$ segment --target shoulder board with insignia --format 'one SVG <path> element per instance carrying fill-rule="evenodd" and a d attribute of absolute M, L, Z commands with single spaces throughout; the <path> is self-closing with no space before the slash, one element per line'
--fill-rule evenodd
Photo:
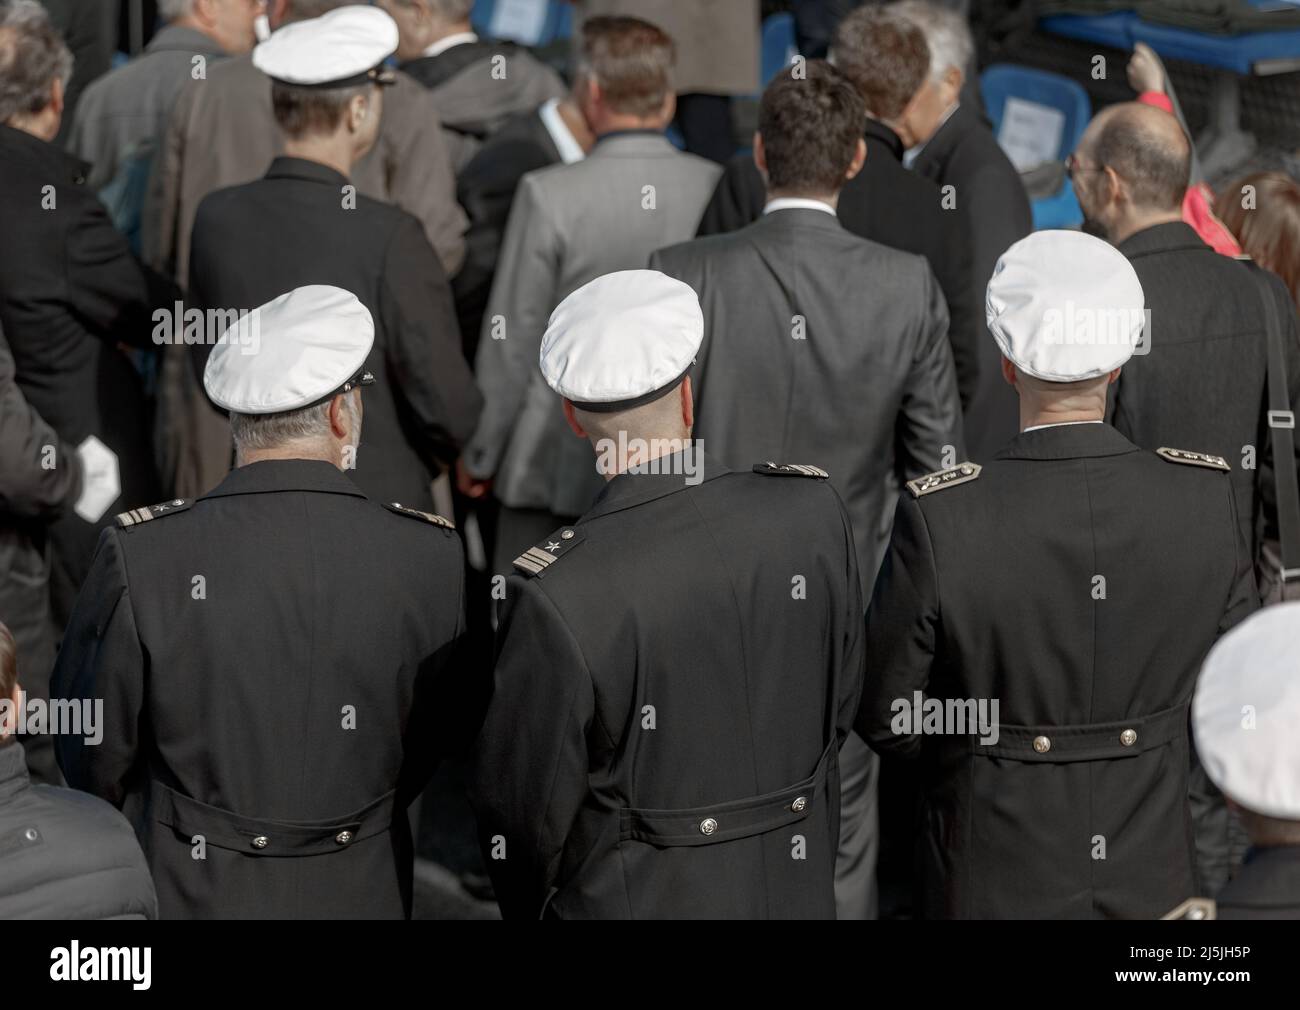
<path fill-rule="evenodd" d="M 1157 449 L 1157 454 L 1162 458 L 1171 462 L 1205 467 L 1230 472 L 1231 468 L 1223 457 L 1192 451 L 1162 447 Z"/>
<path fill-rule="evenodd" d="M 826 479 L 830 476 L 825 470 L 813 465 L 787 464 L 780 464 L 769 461 L 767 462 L 754 464 L 752 468 L 753 472 L 770 475 L 799 476 L 821 479 Z"/>
<path fill-rule="evenodd" d="M 136 526 L 151 520 L 187 510 L 192 504 L 192 500 L 182 499 L 175 499 L 161 503 L 134 509 L 118 514 L 115 518 L 116 524 L 122 528 Z"/>
<path fill-rule="evenodd" d="M 1216 903 L 1213 899 L 1198 897 L 1191 897 L 1161 917 L 1162 920 L 1215 920 L 1217 915 L 1217 908 Z"/>
<path fill-rule="evenodd" d="M 425 512 L 404 506 L 399 503 L 386 503 L 385 507 L 398 514 L 421 520 L 434 525 L 448 529 L 455 529 L 454 523 L 440 515 Z"/>
<path fill-rule="evenodd" d="M 981 465 L 968 462 L 963 462 L 951 468 L 941 470 L 907 482 L 907 487 L 914 497 L 918 498 L 923 495 L 978 479 L 982 469 Z"/>
<path fill-rule="evenodd" d="M 584 534 L 580 527 L 565 526 L 526 551 L 514 560 L 513 564 L 516 569 L 528 575 L 538 575 L 583 540 Z"/>

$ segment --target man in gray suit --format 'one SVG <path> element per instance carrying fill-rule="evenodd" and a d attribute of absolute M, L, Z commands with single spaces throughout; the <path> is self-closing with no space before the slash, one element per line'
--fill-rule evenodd
<path fill-rule="evenodd" d="M 766 88 L 761 105 L 753 158 L 766 179 L 768 199 L 762 218 L 745 228 L 661 250 L 651 257 L 650 266 L 691 285 L 701 298 L 706 336 L 691 380 L 696 391 L 696 433 L 710 453 L 737 467 L 759 460 L 787 460 L 824 467 L 844 500 L 851 520 L 864 593 L 869 589 L 887 546 L 894 508 L 902 482 L 951 464 L 958 456 L 961 415 L 944 298 L 925 259 L 860 238 L 843 228 L 835 213 L 840 187 L 860 170 L 867 152 L 860 130 L 865 112 L 861 97 L 847 78 L 824 61 L 809 61 L 804 79 L 782 73 Z M 859 738 L 850 734 L 840 754 L 842 809 L 835 898 L 839 918 L 869 918 L 875 911 L 877 760 Z"/>
<path fill-rule="evenodd" d="M 492 571 L 507 575 L 514 557 L 547 534 L 586 511 L 603 483 L 584 444 L 573 438 L 538 368 L 539 346 L 552 309 L 571 292 L 606 272 L 643 268 L 653 250 L 692 236 L 721 171 L 714 163 L 676 151 L 661 134 L 675 110 L 672 81 L 674 42 L 657 27 L 631 17 L 600 17 L 585 21 L 575 94 L 598 142 L 584 161 L 541 169 L 523 177 L 512 207 L 476 356 L 476 375 L 486 403 L 478 428 L 458 464 L 458 486 L 470 498 L 482 498 L 491 487 L 502 505 Z"/>

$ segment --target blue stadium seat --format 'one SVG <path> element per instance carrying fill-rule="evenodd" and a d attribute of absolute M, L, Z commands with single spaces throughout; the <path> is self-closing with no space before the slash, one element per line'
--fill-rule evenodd
<path fill-rule="evenodd" d="M 1091 106 L 1086 90 L 1074 80 L 1051 72 L 1009 64 L 994 64 L 985 69 L 981 76 L 981 92 L 996 135 L 1000 135 L 1003 113 L 1008 99 L 1015 98 L 1052 108 L 1064 114 L 1064 124 L 1056 159 L 1063 160 L 1076 147 L 1091 117 Z M 1068 179 L 1054 195 L 1032 201 L 1035 229 L 1077 227 L 1082 221 L 1082 214 Z"/>
<path fill-rule="evenodd" d="M 511 40 L 535 47 L 543 47 L 570 37 L 572 32 L 572 12 L 569 4 L 560 0 L 526 0 L 531 4 L 546 8 L 541 24 L 540 31 L 536 38 L 514 38 Z M 509 38 L 510 34 L 494 31 L 494 18 L 497 12 L 497 0 L 475 0 L 471 15 L 471 22 L 476 32 L 485 37 L 495 37 L 500 33 Z"/>
<path fill-rule="evenodd" d="M 760 74 L 760 84 L 765 85 L 779 72 L 791 63 L 798 52 L 796 44 L 795 25 L 793 15 L 787 12 L 771 14 L 763 21 L 761 39 Z"/>

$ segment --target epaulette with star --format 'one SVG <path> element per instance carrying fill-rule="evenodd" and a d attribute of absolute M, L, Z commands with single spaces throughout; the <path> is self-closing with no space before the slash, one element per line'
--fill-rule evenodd
<path fill-rule="evenodd" d="M 963 462 L 953 467 L 931 473 L 907 482 L 906 486 L 915 498 L 977 479 L 982 469 L 981 465 L 968 462 Z"/>
<path fill-rule="evenodd" d="M 169 501 L 130 510 L 116 515 L 115 520 L 118 527 L 126 528 L 138 525 L 158 518 L 187 510 L 193 502 L 185 499 L 174 499 Z"/>
<path fill-rule="evenodd" d="M 1231 468 L 1224 458 L 1220 456 L 1185 450 L 1162 447 L 1157 449 L 1157 455 L 1169 462 L 1200 466 L 1230 472 Z"/>
<path fill-rule="evenodd" d="M 452 521 L 440 515 L 417 510 L 395 502 L 393 503 L 385 503 L 385 507 L 391 511 L 408 517 L 418 519 L 439 527 L 454 530 L 455 526 Z"/>
<path fill-rule="evenodd" d="M 565 526 L 526 551 L 514 560 L 513 564 L 516 569 L 528 575 L 538 575 L 581 542 L 584 534 L 579 527 Z"/>
<path fill-rule="evenodd" d="M 753 472 L 769 475 L 782 476 L 799 476 L 820 479 L 830 478 L 828 472 L 818 466 L 797 464 L 780 464 L 769 461 L 767 462 L 754 464 L 752 468 Z"/>

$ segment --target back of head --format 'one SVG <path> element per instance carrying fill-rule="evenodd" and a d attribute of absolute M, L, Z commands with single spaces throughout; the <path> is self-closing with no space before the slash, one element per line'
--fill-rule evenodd
<path fill-rule="evenodd" d="M 41 112 L 49 105 L 55 80 L 65 85 L 71 76 L 73 59 L 70 51 L 52 25 L 45 9 L 34 0 L 4 0 L 0 5 L 0 123 L 13 125 Z"/>
<path fill-rule="evenodd" d="M 1300 307 L 1300 182 L 1279 172 L 1261 172 L 1247 176 L 1220 190 L 1213 210 L 1239 241 L 1244 252 L 1260 265 L 1280 275 L 1293 299 Z"/>
<path fill-rule="evenodd" d="M 926 38 L 930 54 L 930 77 L 939 78 L 954 68 L 964 76 L 971 68 L 974 56 L 974 43 L 967 20 L 956 11 L 927 0 L 904 0 L 892 6 L 891 10 L 906 18 L 922 31 Z"/>
<path fill-rule="evenodd" d="M 830 61 L 850 79 L 863 99 L 868 114 L 887 123 L 898 118 L 923 84 L 930 69 L 930 54 L 925 36 L 915 24 L 892 9 L 867 6 L 856 9 L 842 21 L 836 31 L 830 49 Z"/>
<path fill-rule="evenodd" d="M 1125 184 L 1133 207 L 1147 211 L 1174 211 L 1180 208 L 1189 182 L 1191 162 L 1190 145 L 1176 118 L 1159 109 L 1134 102 L 1113 107 L 1106 112 L 1089 151 L 1099 166 L 1112 168 Z"/>
<path fill-rule="evenodd" d="M 341 7 L 355 5 L 360 0 L 289 0 L 285 21 L 295 21 L 315 18 Z"/>
<path fill-rule="evenodd" d="M 636 18 L 619 16 L 602 16 L 587 19 L 582 26 L 582 43 L 578 75 L 595 81 L 600 87 L 604 102 L 613 112 L 628 116 L 649 117 L 658 113 L 673 90 L 672 69 L 676 59 L 676 48 L 672 39 L 656 26 Z"/>
<path fill-rule="evenodd" d="M 826 61 L 816 60 L 807 62 L 803 78 L 784 72 L 776 76 L 764 91 L 760 106 L 758 128 L 761 135 L 770 189 L 788 192 L 831 194 L 841 189 L 861 138 L 865 109 L 862 99 L 849 79 Z"/>

